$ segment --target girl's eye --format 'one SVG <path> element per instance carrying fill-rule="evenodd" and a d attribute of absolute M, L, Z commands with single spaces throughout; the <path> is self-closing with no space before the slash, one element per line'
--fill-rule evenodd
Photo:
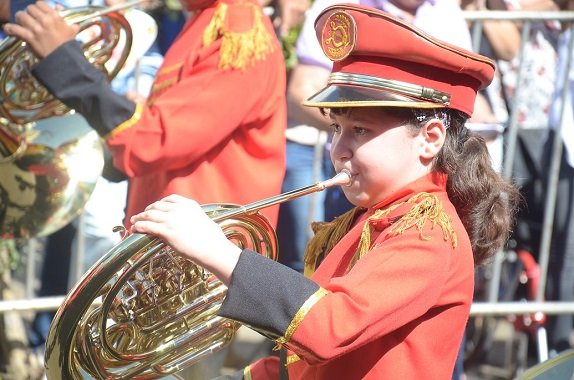
<path fill-rule="evenodd" d="M 365 135 L 368 131 L 367 129 L 360 127 L 354 127 L 353 130 L 356 135 Z"/>
<path fill-rule="evenodd" d="M 339 125 L 336 123 L 332 123 L 330 126 L 332 129 L 334 133 L 339 133 L 341 129 L 340 125 Z"/>

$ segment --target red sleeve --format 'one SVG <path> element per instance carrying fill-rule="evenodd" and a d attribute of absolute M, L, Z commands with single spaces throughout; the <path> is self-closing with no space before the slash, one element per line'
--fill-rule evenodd
<path fill-rule="evenodd" d="M 275 356 L 271 356 L 259 360 L 246 368 L 244 374 L 248 374 L 252 380 L 260 380 L 279 379 L 279 358 Z"/>
<path fill-rule="evenodd" d="M 244 138 L 249 129 L 262 127 L 267 119 L 271 119 L 279 104 L 284 101 L 284 89 L 281 85 L 285 72 L 283 68 L 281 50 L 277 48 L 263 60 L 257 62 L 243 70 L 217 69 L 219 42 L 215 42 L 203 55 L 193 57 L 200 62 L 184 64 L 177 83 L 163 92 L 150 106 L 143 108 L 141 118 L 133 125 L 120 132 L 113 131 L 107 142 L 114 155 L 114 165 L 129 176 L 148 175 L 156 171 L 167 171 L 190 165 L 195 160 L 202 160 L 207 152 L 231 139 L 239 139 Z"/>

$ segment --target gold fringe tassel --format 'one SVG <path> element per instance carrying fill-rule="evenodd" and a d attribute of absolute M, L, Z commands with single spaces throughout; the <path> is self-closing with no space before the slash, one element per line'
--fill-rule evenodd
<path fill-rule="evenodd" d="M 350 229 L 355 219 L 358 209 L 354 208 L 341 215 L 331 222 L 313 222 L 312 227 L 315 234 L 313 238 L 309 242 L 306 248 L 304 259 L 304 275 L 308 277 L 314 272 L 316 268 L 317 260 L 321 254 L 327 254 L 342 238 Z"/>
<path fill-rule="evenodd" d="M 457 237 L 451 223 L 449 215 L 445 213 L 437 196 L 423 192 L 415 195 L 406 201 L 392 206 L 388 208 L 375 211 L 364 223 L 357 249 L 349 265 L 348 271 L 368 252 L 372 244 L 372 222 L 389 215 L 393 210 L 406 203 L 415 203 L 408 212 L 394 222 L 390 230 L 390 235 L 397 235 L 414 226 L 418 229 L 422 240 L 430 240 L 429 236 L 424 236 L 423 229 L 428 220 L 434 226 L 439 225 L 443 231 L 445 241 L 451 239 L 453 248 L 457 247 Z M 355 208 L 329 223 L 314 223 L 313 228 L 316 233 L 309 243 L 305 253 L 305 263 L 304 274 L 309 277 L 315 270 L 318 257 L 323 253 L 327 254 L 342 238 L 350 229 L 355 218 L 357 209 Z"/>
<path fill-rule="evenodd" d="M 229 6 L 225 3 L 221 3 L 216 10 L 212 19 L 203 34 L 203 42 L 204 46 L 208 46 L 221 36 L 222 40 L 220 55 L 219 68 L 223 70 L 230 68 L 244 70 L 248 65 L 253 65 L 255 61 L 264 59 L 268 54 L 274 50 L 273 37 L 265 27 L 261 10 L 256 4 L 246 3 L 240 5 L 251 7 L 253 12 L 254 24 L 250 30 L 239 32 L 232 31 L 226 28 L 226 18 Z"/>
<path fill-rule="evenodd" d="M 449 215 L 445 213 L 440 202 L 436 196 L 423 192 L 414 196 L 407 201 L 409 203 L 414 203 L 421 200 L 417 203 L 406 214 L 393 224 L 391 231 L 395 235 L 400 234 L 409 228 L 416 226 L 420 233 L 421 240 L 429 240 L 430 238 L 423 235 L 423 228 L 427 221 L 431 222 L 433 226 L 439 225 L 443 231 L 444 241 L 451 239 L 453 248 L 457 247 L 457 237 L 451 223 Z"/>
<path fill-rule="evenodd" d="M 359 243 L 355 254 L 349 265 L 348 270 L 350 270 L 369 250 L 371 245 L 372 221 L 377 220 L 389 214 L 393 210 L 401 204 L 397 204 L 387 209 L 380 209 L 376 211 L 365 222 L 363 226 Z"/>
<path fill-rule="evenodd" d="M 348 271 L 368 252 L 372 244 L 371 238 L 372 228 L 372 221 L 376 220 L 389 215 L 391 211 L 406 203 L 415 203 L 408 212 L 392 224 L 390 234 L 394 236 L 400 234 L 411 227 L 416 226 L 419 231 L 419 235 L 422 240 L 428 240 L 431 238 L 423 235 L 423 229 L 428 220 L 433 224 L 433 228 L 438 224 L 443 231 L 445 242 L 450 237 L 453 247 L 456 248 L 457 244 L 457 237 L 451 223 L 450 217 L 445 213 L 439 200 L 436 196 L 425 192 L 421 192 L 408 199 L 407 201 L 392 206 L 386 209 L 378 210 L 365 221 L 357 250 L 349 265 Z"/>

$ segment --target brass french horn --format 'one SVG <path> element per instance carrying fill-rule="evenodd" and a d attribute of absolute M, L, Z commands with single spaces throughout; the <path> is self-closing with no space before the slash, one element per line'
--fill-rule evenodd
<path fill-rule="evenodd" d="M 1 239 L 26 238 L 48 235 L 66 225 L 81 211 L 92 192 L 103 167 L 103 152 L 100 138 L 89 126 L 84 118 L 53 97 L 31 74 L 31 69 L 37 60 L 24 41 L 9 36 L 0 42 L 0 173 L 0 235 Z M 118 74 L 128 57 L 132 43 L 132 33 L 129 23 L 119 10 L 139 4 L 145 0 L 138 0 L 109 7 L 90 7 L 72 8 L 61 12 L 67 22 L 79 25 L 80 29 L 78 36 L 85 54 L 89 61 L 106 73 L 110 81 Z"/>
<path fill-rule="evenodd" d="M 134 234 L 126 237 L 90 268 L 68 294 L 52 322 L 46 344 L 45 358 L 46 376 L 50 380 L 93 378 L 100 379 L 153 379 L 181 371 L 224 347 L 230 342 L 239 326 L 237 322 L 216 316 L 227 290 L 215 276 L 175 252 L 161 240 L 145 235 Z M 350 184 L 349 172 L 341 172 L 331 179 L 244 206 L 221 204 L 204 206 L 204 211 L 219 224 L 227 237 L 241 248 L 248 248 L 272 259 L 277 255 L 275 230 L 258 210 L 337 185 Z"/>

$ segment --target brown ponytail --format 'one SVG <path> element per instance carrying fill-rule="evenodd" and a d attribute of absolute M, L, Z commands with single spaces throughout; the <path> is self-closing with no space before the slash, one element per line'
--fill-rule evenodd
<path fill-rule="evenodd" d="M 420 125 L 430 117 L 439 117 L 447 127 L 446 139 L 443 147 L 433 162 L 433 171 L 448 174 L 447 192 L 457 211 L 469 235 L 473 250 L 475 265 L 482 264 L 505 245 L 513 227 L 516 210 L 520 198 L 518 188 L 505 179 L 494 169 L 487 146 L 483 138 L 465 127 L 466 117 L 463 113 L 452 110 L 429 110 L 423 111 L 413 110 L 414 119 L 411 124 Z"/>

